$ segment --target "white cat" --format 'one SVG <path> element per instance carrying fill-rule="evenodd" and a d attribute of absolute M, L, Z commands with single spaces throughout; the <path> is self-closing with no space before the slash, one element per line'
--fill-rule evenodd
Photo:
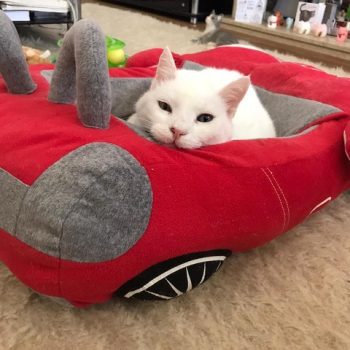
<path fill-rule="evenodd" d="M 177 69 L 170 51 L 167 47 L 160 57 L 155 78 L 152 82 L 151 87 L 136 103 L 136 111 L 127 121 L 146 130 L 159 142 L 165 144 L 172 144 L 180 148 L 190 149 L 224 142 L 235 139 L 249 139 L 275 137 L 276 133 L 271 118 L 261 103 L 254 88 L 250 83 L 250 79 L 237 72 L 221 69 L 207 68 L 201 71 Z"/>

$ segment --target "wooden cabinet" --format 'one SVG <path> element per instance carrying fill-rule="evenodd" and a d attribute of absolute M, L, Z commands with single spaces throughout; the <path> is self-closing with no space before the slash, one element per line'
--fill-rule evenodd
<path fill-rule="evenodd" d="M 315 37 L 314 35 L 306 35 L 298 34 L 288 30 L 284 27 L 279 27 L 274 30 L 267 28 L 266 24 L 257 25 L 238 22 L 228 17 L 223 19 L 222 28 L 230 32 L 236 37 L 259 47 L 273 50 L 277 50 L 282 53 L 286 53 L 306 59 L 312 60 L 316 62 L 322 62 L 330 66 L 340 66 L 347 70 L 350 70 L 350 40 L 340 44 L 336 41 L 336 37 L 328 36 L 324 38 Z"/>

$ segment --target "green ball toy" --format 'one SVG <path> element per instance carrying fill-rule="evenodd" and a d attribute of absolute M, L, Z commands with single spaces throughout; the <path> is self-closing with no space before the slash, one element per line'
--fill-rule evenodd
<path fill-rule="evenodd" d="M 123 49 L 125 47 L 125 43 L 122 41 L 118 39 L 113 38 L 109 36 L 106 36 L 107 58 L 109 68 L 110 67 L 124 67 L 126 63 L 127 57 Z"/>

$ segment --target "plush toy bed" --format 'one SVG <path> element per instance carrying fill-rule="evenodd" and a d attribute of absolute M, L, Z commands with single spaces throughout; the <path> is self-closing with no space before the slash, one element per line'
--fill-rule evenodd
<path fill-rule="evenodd" d="M 129 59 L 127 69 L 110 69 L 108 84 L 97 91 L 91 80 L 88 98 L 92 106 L 86 113 L 78 90 L 77 101 L 80 120 L 75 104 L 62 104 L 75 101 L 75 97 L 62 101 L 57 96 L 69 96 L 67 88 L 58 93 L 49 83 L 57 84 L 59 73 L 51 75 L 55 67 L 48 65 L 31 66 L 28 75 L 20 57 L 12 54 L 10 61 L 25 72 L 19 76 L 9 66 L 9 56 L 1 53 L 13 50 L 13 44 L 0 48 L 0 123 L 0 258 L 21 281 L 39 293 L 66 300 L 77 307 L 104 302 L 115 296 L 167 300 L 185 293 L 209 278 L 230 254 L 246 251 L 266 243 L 304 220 L 350 186 L 349 144 L 350 80 L 329 75 L 311 67 L 281 62 L 261 51 L 237 47 L 224 47 L 189 55 L 174 55 L 177 66 L 195 69 L 211 66 L 235 69 L 250 75 L 261 99 L 273 118 L 279 137 L 275 139 L 236 141 L 195 150 L 180 150 L 161 146 L 122 119 L 132 112 L 134 102 L 148 87 L 161 51 L 157 49 L 142 52 Z M 96 115 L 90 116 L 91 108 L 95 111 L 105 108 L 95 125 Z M 104 64 L 97 79 L 103 79 Z M 106 106 L 103 98 L 111 99 L 111 104 Z M 95 96 L 102 92 L 102 96 L 99 104 Z M 109 120 L 110 108 L 114 115 Z M 78 70 L 76 84 L 79 89 Z"/>

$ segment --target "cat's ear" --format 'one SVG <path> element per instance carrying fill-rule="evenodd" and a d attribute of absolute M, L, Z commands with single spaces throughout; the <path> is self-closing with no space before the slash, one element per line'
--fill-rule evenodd
<path fill-rule="evenodd" d="M 250 85 L 250 79 L 247 77 L 243 77 L 239 79 L 232 82 L 227 85 L 221 90 L 219 94 L 223 99 L 226 104 L 227 108 L 227 112 L 230 117 L 233 117 L 234 113 L 238 106 L 241 101 L 245 95 Z"/>
<path fill-rule="evenodd" d="M 153 79 L 151 87 L 154 88 L 158 84 L 165 81 L 175 79 L 176 75 L 176 71 L 177 69 L 171 52 L 169 48 L 167 46 L 163 51 L 159 59 L 155 78 Z"/>

